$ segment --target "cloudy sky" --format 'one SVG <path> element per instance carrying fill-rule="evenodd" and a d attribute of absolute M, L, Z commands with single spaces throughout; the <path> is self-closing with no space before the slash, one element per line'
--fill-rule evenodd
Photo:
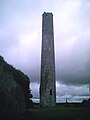
<path fill-rule="evenodd" d="M 40 72 L 41 52 L 42 20 L 42 16 L 43 12 L 52 12 L 54 16 L 54 31 L 55 53 L 56 71 L 56 75 L 57 97 L 57 102 L 60 101 L 60 102 L 65 101 L 66 97 L 68 98 L 68 101 L 81 101 L 90 97 L 90 63 L 90 56 L 89 54 L 90 48 L 90 1 L 88 0 L 34 0 L 0 0 L 0 55 L 2 55 L 7 62 L 12 65 L 16 68 L 21 70 L 30 77 L 31 84 L 30 85 L 32 91 L 33 97 L 33 99 L 38 98 L 39 94 Z"/>

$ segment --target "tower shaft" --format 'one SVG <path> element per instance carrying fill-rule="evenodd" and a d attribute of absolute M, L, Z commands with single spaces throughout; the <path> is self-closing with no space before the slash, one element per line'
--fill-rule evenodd
<path fill-rule="evenodd" d="M 55 77 L 55 61 L 54 46 L 54 40 L 53 25 L 53 14 L 51 13 L 46 13 L 44 12 L 42 16 L 42 45 L 41 60 L 41 73 L 40 88 L 40 105 L 43 107 L 54 107 L 56 103 L 56 92 Z"/>

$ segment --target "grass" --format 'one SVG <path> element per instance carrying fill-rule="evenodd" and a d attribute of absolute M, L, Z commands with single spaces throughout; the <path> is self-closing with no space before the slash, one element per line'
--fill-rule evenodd
<path fill-rule="evenodd" d="M 33 109 L 29 109 L 27 110 L 29 115 L 31 115 L 31 120 L 90 120 L 90 108 L 86 107 L 76 107 L 72 106 L 74 107 L 70 106 L 66 107 L 68 106 L 61 106 L 59 105 L 54 108 L 39 108 L 39 106 L 35 106 Z M 26 118 L 25 120 L 27 120 Z"/>

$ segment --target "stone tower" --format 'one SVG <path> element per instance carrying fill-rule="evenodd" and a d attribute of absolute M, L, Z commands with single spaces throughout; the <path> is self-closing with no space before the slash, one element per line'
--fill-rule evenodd
<path fill-rule="evenodd" d="M 40 88 L 40 106 L 43 107 L 54 107 L 56 103 L 56 92 L 55 77 L 55 62 L 54 47 L 54 40 L 53 25 L 53 14 L 51 13 L 46 13 L 44 12 L 42 16 L 42 45 L 41 60 L 41 73 Z"/>

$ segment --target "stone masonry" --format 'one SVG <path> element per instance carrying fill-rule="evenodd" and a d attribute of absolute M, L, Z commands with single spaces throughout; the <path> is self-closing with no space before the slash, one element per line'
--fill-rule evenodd
<path fill-rule="evenodd" d="M 41 73 L 40 88 L 40 106 L 43 107 L 54 107 L 56 104 L 56 92 L 55 77 L 55 61 L 54 46 L 54 40 L 53 25 L 53 14 L 51 13 L 46 13 L 44 12 L 42 16 L 42 46 L 41 61 Z"/>

